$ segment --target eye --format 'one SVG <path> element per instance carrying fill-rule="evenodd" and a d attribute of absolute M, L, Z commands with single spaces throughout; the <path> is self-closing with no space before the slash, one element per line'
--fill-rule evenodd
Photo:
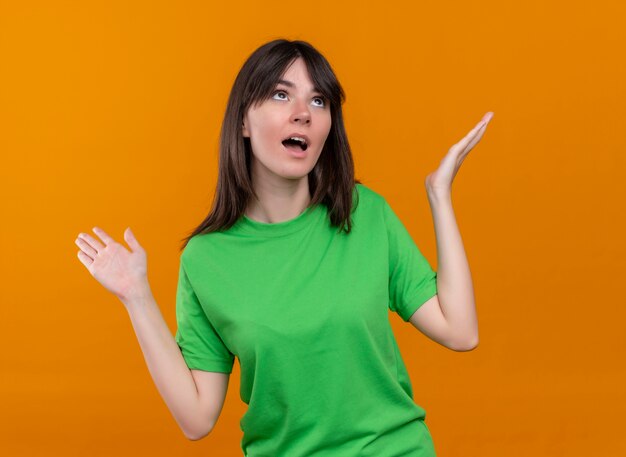
<path fill-rule="evenodd" d="M 319 100 L 320 102 L 319 106 L 323 107 L 326 106 L 326 99 L 323 97 L 316 97 L 315 100 Z"/>
<path fill-rule="evenodd" d="M 325 107 L 326 105 L 326 98 L 322 96 L 318 96 L 313 99 L 319 101 L 319 103 L 315 105 L 321 107 Z M 288 94 L 283 90 L 277 90 L 273 92 L 272 97 L 273 99 L 277 99 L 276 96 L 280 95 L 284 95 L 286 97 Z M 279 101 L 280 100 L 284 100 L 287 98 L 278 98 Z"/>
<path fill-rule="evenodd" d="M 280 90 L 273 92 L 273 99 L 276 95 L 281 94 L 286 95 L 286 92 L 281 90 Z M 283 99 L 281 98 L 281 100 L 285 100 Z"/>

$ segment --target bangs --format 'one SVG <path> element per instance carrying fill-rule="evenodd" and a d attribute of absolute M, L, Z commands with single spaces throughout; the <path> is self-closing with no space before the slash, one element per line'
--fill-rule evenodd
<path fill-rule="evenodd" d="M 301 57 L 304 61 L 315 91 L 325 98 L 330 105 L 331 109 L 342 105 L 345 99 L 344 93 L 331 68 L 324 58 L 311 52 L 307 48 L 290 46 L 285 52 L 276 52 L 262 60 L 253 71 L 244 95 L 244 111 L 251 105 L 257 106 L 270 97 L 282 79 L 287 69 L 296 59 Z"/>

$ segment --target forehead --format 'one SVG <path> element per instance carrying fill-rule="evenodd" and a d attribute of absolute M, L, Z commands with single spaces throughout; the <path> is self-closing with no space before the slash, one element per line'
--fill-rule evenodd
<path fill-rule="evenodd" d="M 254 110 L 266 104 L 277 89 L 300 93 L 305 97 L 321 95 L 329 98 L 329 94 L 325 93 L 320 87 L 316 86 L 311 77 L 303 57 L 299 57 L 289 63 L 277 79 L 269 78 L 259 81 L 261 88 L 251 102 L 247 110 Z"/>
<path fill-rule="evenodd" d="M 303 59 L 301 57 L 293 61 L 283 73 L 276 85 L 281 84 L 291 88 L 295 88 L 311 92 L 315 92 L 319 91 L 316 89 Z"/>

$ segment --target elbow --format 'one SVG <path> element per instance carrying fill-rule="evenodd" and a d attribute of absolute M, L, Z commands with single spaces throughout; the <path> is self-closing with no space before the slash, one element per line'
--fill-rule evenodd
<path fill-rule="evenodd" d="M 201 430 L 189 430 L 183 429 L 183 432 L 186 438 L 191 441 L 198 441 L 204 438 L 208 435 L 209 435 L 213 428 L 212 426 L 207 429 L 205 428 Z"/>
<path fill-rule="evenodd" d="M 456 342 L 449 347 L 454 351 L 459 352 L 466 352 L 474 350 L 478 346 L 479 340 L 478 335 L 473 336 L 475 337 Z"/>
<path fill-rule="evenodd" d="M 191 441 L 198 441 L 202 439 L 208 435 L 210 433 L 192 433 L 194 432 L 183 431 L 186 438 Z"/>
<path fill-rule="evenodd" d="M 205 437 L 207 435 L 205 434 L 196 434 L 184 432 L 186 438 L 191 441 L 198 441 Z"/>

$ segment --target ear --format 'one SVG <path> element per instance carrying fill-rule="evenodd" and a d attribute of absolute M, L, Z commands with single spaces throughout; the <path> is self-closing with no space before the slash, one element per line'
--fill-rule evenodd
<path fill-rule="evenodd" d="M 244 118 L 242 126 L 243 136 L 244 137 L 250 137 L 250 135 L 246 126 L 246 119 Z"/>

